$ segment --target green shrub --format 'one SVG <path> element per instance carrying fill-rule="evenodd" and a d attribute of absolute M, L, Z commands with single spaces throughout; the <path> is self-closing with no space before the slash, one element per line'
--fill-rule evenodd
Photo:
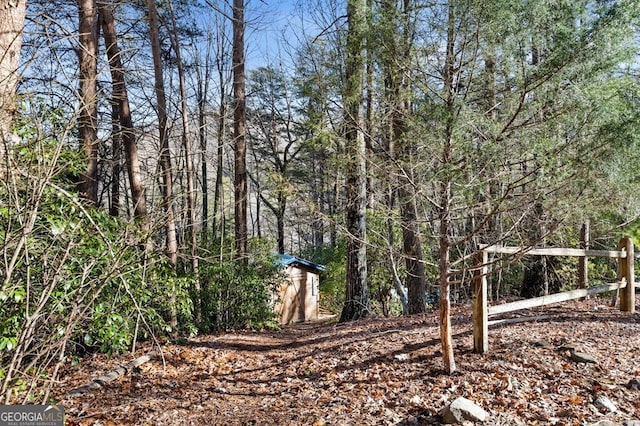
<path fill-rule="evenodd" d="M 252 248 L 251 260 L 246 267 L 233 259 L 212 259 L 202 264 L 200 272 L 201 288 L 202 323 L 200 327 L 201 332 L 210 332 L 229 329 L 277 327 L 277 323 L 273 309 L 273 305 L 276 293 L 280 283 L 284 278 L 279 269 L 275 258 L 268 249 L 263 246 Z"/>
<path fill-rule="evenodd" d="M 6 261 L 1 272 L 0 303 L 0 393 L 5 403 L 17 400 L 32 401 L 47 395 L 47 387 L 55 381 L 55 377 L 42 378 L 65 361 L 67 354 L 94 349 L 110 353 L 126 351 L 136 340 L 167 329 L 163 317 L 167 296 L 174 288 L 161 279 L 149 279 L 167 275 L 161 255 L 141 249 L 144 245 L 136 224 L 111 217 L 103 210 L 86 208 L 75 193 L 75 178 L 83 162 L 77 150 L 31 127 L 32 123 L 26 120 L 18 125 L 17 134 L 24 139 L 9 146 L 0 169 L 4 175 L 0 182 L 0 222 L 1 254 Z M 178 294 L 179 300 L 190 300 Z M 56 125 L 42 127 L 56 129 Z"/>
<path fill-rule="evenodd" d="M 345 292 L 346 268 L 346 240 L 340 239 L 336 245 L 326 245 L 316 251 L 312 258 L 314 262 L 325 266 L 325 270 L 320 274 L 320 303 L 323 308 L 335 314 L 340 314 L 344 304 Z"/>

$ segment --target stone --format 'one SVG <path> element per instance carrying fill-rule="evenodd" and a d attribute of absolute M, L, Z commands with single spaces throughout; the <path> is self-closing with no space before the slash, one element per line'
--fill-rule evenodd
<path fill-rule="evenodd" d="M 623 423 L 623 426 L 640 426 L 640 421 L 636 420 L 628 420 Z"/>
<path fill-rule="evenodd" d="M 612 413 L 617 411 L 617 408 L 615 404 L 607 397 L 603 395 L 601 395 L 596 397 L 593 403 L 595 407 L 604 412 L 612 412 Z"/>
<path fill-rule="evenodd" d="M 557 351 L 570 351 L 572 352 L 577 350 L 578 349 L 578 345 L 576 344 L 566 344 L 559 346 L 557 349 Z"/>
<path fill-rule="evenodd" d="M 577 351 L 572 351 L 571 354 L 571 359 L 577 362 L 590 363 L 597 363 L 596 359 L 592 356 L 586 353 Z"/>
<path fill-rule="evenodd" d="M 488 419 L 489 413 L 468 399 L 463 397 L 457 397 L 450 405 L 444 409 L 442 414 L 444 424 L 450 424 L 463 423 L 465 420 L 475 422 L 483 422 Z"/>
<path fill-rule="evenodd" d="M 589 424 L 589 426 L 620 426 L 620 424 L 607 420 L 600 420 L 602 421 L 597 421 L 599 422 Z"/>
<path fill-rule="evenodd" d="M 633 390 L 640 391 L 640 380 L 634 378 L 629 381 L 626 386 L 628 389 Z"/>

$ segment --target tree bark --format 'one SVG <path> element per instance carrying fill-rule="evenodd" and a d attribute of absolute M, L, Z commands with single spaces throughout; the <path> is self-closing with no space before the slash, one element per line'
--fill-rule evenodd
<path fill-rule="evenodd" d="M 110 216 L 118 217 L 120 213 L 120 175 L 122 167 L 121 162 L 122 138 L 121 128 L 119 120 L 119 108 L 118 101 L 112 92 L 112 132 L 111 137 L 112 145 L 111 186 L 110 190 L 109 211 Z M 100 16 L 103 15 L 99 12 Z"/>
<path fill-rule="evenodd" d="M 11 130 L 11 122 L 16 109 L 15 102 L 15 90 L 19 79 L 18 70 L 23 31 L 25 18 L 26 0 L 11 1 L 7 0 L 0 0 L 0 167 L 4 164 L 7 138 Z"/>
<path fill-rule="evenodd" d="M 112 97 L 117 106 L 117 111 L 125 157 L 135 218 L 141 221 L 143 232 L 148 232 L 150 227 L 147 212 L 145 189 L 142 180 L 136 140 L 133 125 L 124 75 L 124 70 L 121 60 L 112 8 L 106 1 L 99 1 L 98 6 L 101 26 L 112 79 Z"/>
<path fill-rule="evenodd" d="M 206 240 L 208 239 L 209 207 L 208 180 L 208 163 L 207 154 L 208 150 L 207 137 L 207 104 L 209 88 L 210 74 L 210 64 L 211 38 L 207 38 L 207 49 L 205 54 L 204 75 L 202 73 L 199 55 L 196 56 L 197 60 L 196 66 L 197 84 L 198 122 L 198 131 L 201 161 L 201 182 L 202 204 L 202 237 Z"/>
<path fill-rule="evenodd" d="M 98 206 L 98 149 L 97 126 L 97 62 L 98 40 L 98 24 L 96 4 L 96 0 L 78 0 L 79 16 L 79 80 L 80 98 L 78 124 L 78 131 L 79 143 L 87 161 L 87 168 L 81 177 L 78 185 L 80 194 L 90 205 Z"/>
<path fill-rule="evenodd" d="M 412 158 L 415 144 L 407 139 L 407 118 L 411 111 L 410 96 L 407 89 L 407 81 L 408 67 L 411 61 L 411 52 L 413 33 L 410 15 L 411 0 L 403 0 L 402 9 L 393 1 L 384 1 L 381 6 L 384 19 L 382 21 L 385 50 L 382 58 L 385 77 L 385 92 L 389 121 L 387 128 L 387 153 L 393 161 L 401 166 L 398 175 L 397 192 L 403 239 L 403 252 L 407 271 L 405 280 L 408 291 L 408 308 L 410 314 L 426 312 L 425 295 L 426 287 L 423 255 L 415 197 Z M 393 198 L 390 194 L 389 200 Z"/>
<path fill-rule="evenodd" d="M 118 367 L 109 373 L 91 381 L 79 387 L 73 389 L 66 394 L 68 396 L 79 395 L 94 390 L 99 389 L 106 384 L 115 380 L 122 376 L 124 376 L 129 373 L 134 374 L 136 368 L 145 363 L 158 357 L 160 354 L 154 350 L 144 355 L 140 356 L 124 365 Z"/>
<path fill-rule="evenodd" d="M 158 14 L 154 0 L 147 0 L 151 43 L 154 66 L 154 76 L 159 128 L 160 148 L 160 164 L 162 171 L 162 181 L 161 188 L 165 218 L 166 246 L 166 254 L 173 269 L 176 267 L 178 251 L 175 218 L 173 207 L 173 194 L 171 157 L 167 132 L 167 113 L 159 35 Z M 177 325 L 177 318 L 176 295 L 173 291 L 170 296 L 170 324 L 174 330 Z"/>
<path fill-rule="evenodd" d="M 217 139 L 216 158 L 216 173 L 214 195 L 213 235 L 216 240 L 224 234 L 223 190 L 223 167 L 224 145 L 226 134 L 226 120 L 227 108 L 226 104 L 227 103 L 225 86 L 221 84 L 220 93 L 220 103 L 219 110 Z M 220 76 L 223 72 L 220 70 Z"/>
<path fill-rule="evenodd" d="M 232 61 L 233 77 L 234 109 L 234 205 L 236 257 L 242 264 L 247 264 L 248 240 L 247 215 L 247 196 L 246 131 L 245 69 L 244 40 L 245 23 L 244 18 L 244 0 L 233 0 L 233 46 Z"/>
<path fill-rule="evenodd" d="M 405 258 L 406 272 L 406 280 L 408 292 L 408 309 L 410 314 L 422 313 L 426 311 L 425 294 L 426 290 L 425 271 L 423 257 L 423 253 L 418 222 L 417 210 L 414 193 L 409 191 L 404 186 L 399 189 L 399 198 L 403 238 L 403 250 Z M 409 186 L 409 181 L 404 183 Z"/>
<path fill-rule="evenodd" d="M 220 242 L 220 249 L 222 250 L 224 235 L 225 218 L 224 211 L 223 182 L 223 166 L 224 146 L 227 133 L 227 97 L 230 79 L 230 74 L 226 71 L 229 59 L 227 47 L 227 42 L 228 38 L 225 33 L 223 24 L 218 25 L 219 30 L 216 34 L 216 49 L 215 60 L 218 79 L 220 83 L 218 96 L 219 95 L 217 136 L 216 159 L 216 171 L 214 195 L 213 220 L 212 233 L 215 240 Z"/>
<path fill-rule="evenodd" d="M 452 340 L 452 332 L 450 308 L 450 252 L 451 216 L 450 205 L 452 200 L 451 185 L 451 176 L 447 173 L 443 173 L 442 180 L 440 184 L 439 233 L 439 283 L 440 291 L 439 306 L 440 336 L 444 368 L 448 374 L 452 374 L 456 369 Z M 447 39 L 444 78 L 444 87 L 447 111 L 447 115 L 441 161 L 444 168 L 449 167 L 451 163 L 453 130 L 455 115 L 455 94 L 453 85 L 455 45 L 455 12 L 454 7 L 450 2 L 448 10 Z"/>
<path fill-rule="evenodd" d="M 366 316 L 369 311 L 369 294 L 367 280 L 366 234 L 366 205 L 367 201 L 366 180 L 366 146 L 362 126 L 362 110 L 364 65 L 363 54 L 365 34 L 365 24 L 366 4 L 364 0 L 348 0 L 347 8 L 348 31 L 347 35 L 346 82 L 344 97 L 345 123 L 345 138 L 347 165 L 346 190 L 347 251 L 346 258 L 346 282 L 345 303 L 340 317 L 341 322 L 356 320 Z"/>

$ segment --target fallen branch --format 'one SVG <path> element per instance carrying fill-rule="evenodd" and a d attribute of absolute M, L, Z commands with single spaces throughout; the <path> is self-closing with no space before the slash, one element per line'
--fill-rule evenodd
<path fill-rule="evenodd" d="M 71 396 L 80 394 L 97 389 L 103 386 L 107 383 L 115 380 L 119 377 L 127 374 L 132 370 L 137 367 L 156 357 L 159 353 L 152 351 L 131 361 L 123 366 L 118 367 L 113 371 L 106 375 L 102 376 L 68 392 L 66 396 Z"/>

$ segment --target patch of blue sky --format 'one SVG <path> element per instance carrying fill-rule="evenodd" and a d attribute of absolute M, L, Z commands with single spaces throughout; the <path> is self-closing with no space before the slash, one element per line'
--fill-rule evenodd
<path fill-rule="evenodd" d="M 331 9 L 339 6 L 340 0 L 331 0 L 327 1 L 317 0 L 248 0 L 246 13 L 247 17 L 246 47 L 247 51 L 246 61 L 248 70 L 269 65 L 286 69 L 291 69 L 295 61 L 297 49 L 308 40 L 313 39 L 326 30 L 322 25 L 329 25 L 318 23 L 318 8 L 327 7 Z M 319 15 L 324 15 L 321 11 Z"/>

